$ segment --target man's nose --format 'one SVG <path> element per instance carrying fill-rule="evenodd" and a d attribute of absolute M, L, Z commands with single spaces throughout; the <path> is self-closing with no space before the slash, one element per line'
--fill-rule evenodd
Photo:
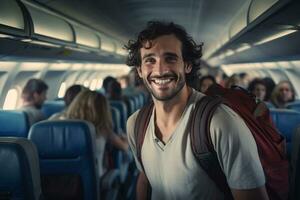
<path fill-rule="evenodd" d="M 164 59 L 160 59 L 156 62 L 155 71 L 158 72 L 160 74 L 161 74 L 166 71 L 167 71 L 168 68 L 166 64 L 163 60 Z"/>

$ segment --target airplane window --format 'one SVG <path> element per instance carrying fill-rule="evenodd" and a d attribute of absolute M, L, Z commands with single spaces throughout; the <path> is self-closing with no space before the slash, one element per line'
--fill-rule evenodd
<path fill-rule="evenodd" d="M 17 102 L 19 94 L 17 89 L 15 87 L 14 89 L 10 89 L 8 92 L 6 97 L 5 100 L 3 108 L 5 110 L 11 110 L 16 109 Z"/>
<path fill-rule="evenodd" d="M 89 87 L 89 81 L 85 80 L 87 81 L 84 81 L 83 85 L 85 86 L 83 87 Z"/>
<path fill-rule="evenodd" d="M 96 90 L 97 84 L 97 79 L 93 79 L 90 85 L 90 90 Z"/>
<path fill-rule="evenodd" d="M 103 79 L 99 79 L 97 83 L 97 88 L 95 89 L 100 89 L 102 87 L 103 83 Z"/>
<path fill-rule="evenodd" d="M 63 82 L 60 87 L 59 90 L 58 94 L 58 98 L 60 98 L 64 97 L 64 96 L 66 89 L 66 84 L 67 83 Z"/>

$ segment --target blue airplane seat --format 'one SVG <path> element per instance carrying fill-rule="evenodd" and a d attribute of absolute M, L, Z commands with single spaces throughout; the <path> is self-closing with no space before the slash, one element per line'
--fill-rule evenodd
<path fill-rule="evenodd" d="M 23 137 L 27 138 L 28 133 L 29 129 L 29 123 L 28 118 L 25 112 L 21 111 L 13 110 L 15 111 L 9 110 L 0 110 L 0 126 L 1 124 L 0 132 L 0 136 L 15 137 Z"/>
<path fill-rule="evenodd" d="M 111 111 L 113 123 L 113 128 L 114 132 L 119 133 L 122 131 L 121 126 L 121 118 L 119 110 L 117 108 L 111 107 Z"/>
<path fill-rule="evenodd" d="M 99 200 L 99 185 L 98 164 L 95 155 L 95 128 L 91 123 L 80 120 L 61 120 L 59 121 L 45 121 L 37 123 L 31 127 L 28 138 L 36 144 L 39 154 L 41 173 L 42 179 L 43 195 L 52 199 L 60 198 L 65 199 L 72 197 L 83 197 L 78 199 L 93 200 Z"/>
<path fill-rule="evenodd" d="M 300 199 L 300 192 L 299 188 L 300 182 L 300 126 L 298 126 L 293 134 L 292 141 L 292 146 L 290 163 L 290 167 L 289 176 L 290 183 L 289 199 Z"/>
<path fill-rule="evenodd" d="M 300 101 L 296 101 L 296 102 L 289 103 L 287 104 L 287 108 L 290 109 L 300 112 Z"/>
<path fill-rule="evenodd" d="M 294 111 L 295 110 L 281 109 L 270 109 L 270 113 L 272 117 L 272 119 L 275 125 L 280 132 L 286 139 L 287 145 L 287 149 L 288 155 L 290 155 L 291 149 L 292 135 L 297 126 L 300 124 L 300 112 Z"/>
<path fill-rule="evenodd" d="M 63 100 L 56 100 L 52 101 L 45 101 L 42 107 L 42 111 L 45 117 L 48 118 L 52 115 L 56 113 L 60 112 L 65 108 L 65 104 Z"/>
<path fill-rule="evenodd" d="M 142 101 L 141 103 L 138 95 L 139 94 L 136 94 L 132 97 L 134 97 L 134 100 L 136 104 L 136 110 L 141 108 L 142 104 Z"/>
<path fill-rule="evenodd" d="M 264 102 L 269 109 L 274 108 L 276 107 L 270 102 L 264 101 Z"/>
<path fill-rule="evenodd" d="M 135 112 L 136 111 L 136 107 L 135 102 L 132 96 L 126 96 L 128 100 L 129 106 L 127 116 L 129 116 Z"/>
<path fill-rule="evenodd" d="M 0 161 L 1 165 L 0 170 L 0 199 L 25 200 L 29 199 L 32 200 L 37 200 L 41 199 L 41 192 L 40 175 L 38 154 L 35 145 L 30 141 L 25 138 L 9 137 L 2 137 L 0 140 Z"/>
<path fill-rule="evenodd" d="M 145 101 L 144 96 L 142 92 L 141 91 L 138 95 L 138 96 L 140 103 L 140 108 L 144 106 L 143 105 L 145 104 Z"/>
<path fill-rule="evenodd" d="M 111 107 L 113 107 L 119 110 L 120 114 L 121 122 L 121 127 L 124 132 L 126 131 L 126 125 L 128 116 L 127 113 L 128 113 L 127 110 L 126 104 L 122 101 L 112 100 L 108 101 L 110 102 Z"/>

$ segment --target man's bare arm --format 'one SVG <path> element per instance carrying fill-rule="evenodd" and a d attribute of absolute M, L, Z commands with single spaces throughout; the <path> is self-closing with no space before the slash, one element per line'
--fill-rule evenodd
<path fill-rule="evenodd" d="M 231 189 L 233 196 L 235 200 L 254 200 L 252 199 L 259 200 L 269 200 L 269 198 L 264 185 L 261 187 L 252 189 L 244 190 Z"/>

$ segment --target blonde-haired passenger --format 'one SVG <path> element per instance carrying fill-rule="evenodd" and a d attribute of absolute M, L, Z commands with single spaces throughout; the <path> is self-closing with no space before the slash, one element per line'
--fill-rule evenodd
<path fill-rule="evenodd" d="M 280 81 L 275 87 L 271 95 L 271 101 L 273 105 L 277 108 L 286 108 L 287 103 L 292 102 L 295 100 L 295 91 L 290 81 L 284 80 L 285 81 Z"/>
<path fill-rule="evenodd" d="M 113 124 L 112 123 L 112 119 L 109 105 L 107 99 L 101 94 L 94 91 L 84 90 L 78 94 L 68 108 L 66 115 L 67 119 L 78 119 L 85 120 L 91 122 L 95 126 L 96 130 L 96 155 L 99 163 L 102 163 L 104 155 L 106 141 L 110 143 L 115 147 L 121 150 L 126 151 L 128 150 L 128 144 L 126 136 L 119 136 L 113 132 L 112 128 Z M 99 175 L 101 176 L 104 174 L 105 170 L 102 165 L 99 164 Z"/>

